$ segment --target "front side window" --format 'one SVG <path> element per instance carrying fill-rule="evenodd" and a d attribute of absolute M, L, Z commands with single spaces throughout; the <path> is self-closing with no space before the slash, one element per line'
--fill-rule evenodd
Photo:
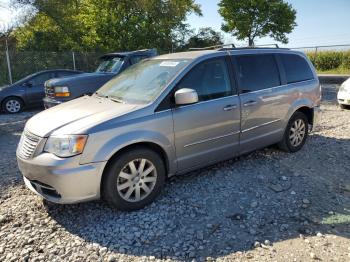
<path fill-rule="evenodd" d="M 177 60 L 169 60 L 155 59 L 153 60 L 144 60 L 128 68 L 120 74 L 108 82 L 97 91 L 97 94 L 101 96 L 105 96 L 120 102 L 129 103 L 148 103 L 154 100 L 162 91 L 165 87 L 180 70 L 190 62 L 190 60 L 181 59 Z"/>
<path fill-rule="evenodd" d="M 96 71 L 97 72 L 118 72 L 122 66 L 124 61 L 124 58 L 120 57 L 108 57 L 110 58 L 105 58 L 100 64 Z"/>
<path fill-rule="evenodd" d="M 212 59 L 208 61 L 203 62 L 193 68 L 180 82 L 177 89 L 186 88 L 194 89 L 198 94 L 199 101 L 204 101 L 217 98 L 228 96 L 232 94 L 232 91 L 230 83 L 228 69 L 224 58 L 220 58 L 218 59 Z"/>
<path fill-rule="evenodd" d="M 238 76 L 242 93 L 252 92 L 273 87 L 279 86 L 281 84 L 279 75 L 279 71 L 275 59 L 274 55 L 258 54 L 260 55 L 250 55 L 234 56 L 237 62 L 238 70 Z"/>
<path fill-rule="evenodd" d="M 285 70 L 286 74 L 286 76 L 287 84 L 299 82 L 314 79 L 314 77 L 309 65 L 305 59 L 298 55 L 292 54 L 280 54 L 281 60 Z"/>

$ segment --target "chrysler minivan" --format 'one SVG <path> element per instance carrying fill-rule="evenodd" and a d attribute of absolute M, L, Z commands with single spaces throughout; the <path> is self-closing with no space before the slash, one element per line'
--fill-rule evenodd
<path fill-rule="evenodd" d="M 295 152 L 301 149 L 306 141 L 308 133 L 317 122 L 321 98 L 320 85 L 313 66 L 303 53 L 279 48 L 221 48 L 217 49 L 168 54 L 141 61 L 108 82 L 91 96 L 85 96 L 57 106 L 36 115 L 27 122 L 17 150 L 18 164 L 27 187 L 47 200 L 57 203 L 73 203 L 102 198 L 114 207 L 123 210 L 139 209 L 152 202 L 160 192 L 168 177 L 181 174 L 261 148 L 274 144 L 288 152 Z"/>

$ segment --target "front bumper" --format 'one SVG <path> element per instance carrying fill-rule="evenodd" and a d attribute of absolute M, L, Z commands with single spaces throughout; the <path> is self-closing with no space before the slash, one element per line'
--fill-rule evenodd
<path fill-rule="evenodd" d="M 61 101 L 59 101 L 52 98 L 46 97 L 43 100 L 44 105 L 45 109 L 47 109 L 60 104 L 63 102 Z"/>
<path fill-rule="evenodd" d="M 337 97 L 338 103 L 344 105 L 350 105 L 350 92 L 344 91 L 339 91 Z"/>
<path fill-rule="evenodd" d="M 17 160 L 19 168 L 23 175 L 26 186 L 35 193 L 52 202 L 63 204 L 68 204 L 92 200 L 100 198 L 100 187 L 102 175 L 106 162 L 102 162 L 79 165 L 80 155 L 68 158 L 59 158 L 49 153 L 43 153 L 31 159 L 23 159 L 17 155 Z"/>

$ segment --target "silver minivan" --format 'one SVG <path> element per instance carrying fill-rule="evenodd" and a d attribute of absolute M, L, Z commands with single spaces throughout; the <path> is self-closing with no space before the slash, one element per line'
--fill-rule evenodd
<path fill-rule="evenodd" d="M 313 66 L 303 53 L 280 48 L 222 48 L 214 50 L 204 50 L 163 55 L 143 61 L 129 68 L 108 82 L 92 96 L 85 96 L 39 113 L 27 122 L 17 150 L 18 165 L 28 188 L 50 201 L 57 203 L 73 203 L 102 198 L 114 207 L 123 210 L 133 210 L 141 208 L 153 201 L 159 194 L 168 177 L 181 174 L 261 148 L 274 144 L 289 152 L 296 152 L 302 148 L 312 127 L 316 124 L 321 98 L 320 85 Z"/>

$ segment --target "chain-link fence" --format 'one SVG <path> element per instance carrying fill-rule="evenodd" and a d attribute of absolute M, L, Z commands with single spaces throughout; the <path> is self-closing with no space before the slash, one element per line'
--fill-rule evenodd
<path fill-rule="evenodd" d="M 90 72 L 95 70 L 99 62 L 99 58 L 103 53 L 88 53 L 66 52 L 49 52 L 27 51 L 19 51 L 9 50 L 8 55 L 9 59 L 7 60 L 6 51 L 0 51 L 0 86 L 14 82 L 28 75 L 39 71 L 53 69 L 72 69 Z M 12 80 L 10 77 L 11 74 Z"/>
<path fill-rule="evenodd" d="M 28 75 L 39 71 L 51 69 L 72 69 L 90 72 L 95 70 L 99 62 L 99 58 L 103 53 L 85 53 L 66 51 L 68 52 L 49 52 L 27 51 L 17 51 L 9 49 L 7 58 L 6 51 L 0 51 L 0 86 L 14 82 Z M 309 57 L 317 69 L 321 72 L 341 68 L 341 72 L 350 73 L 350 44 L 348 45 L 336 45 L 322 46 L 302 47 L 290 48 L 292 49 L 301 50 L 308 54 Z"/>

